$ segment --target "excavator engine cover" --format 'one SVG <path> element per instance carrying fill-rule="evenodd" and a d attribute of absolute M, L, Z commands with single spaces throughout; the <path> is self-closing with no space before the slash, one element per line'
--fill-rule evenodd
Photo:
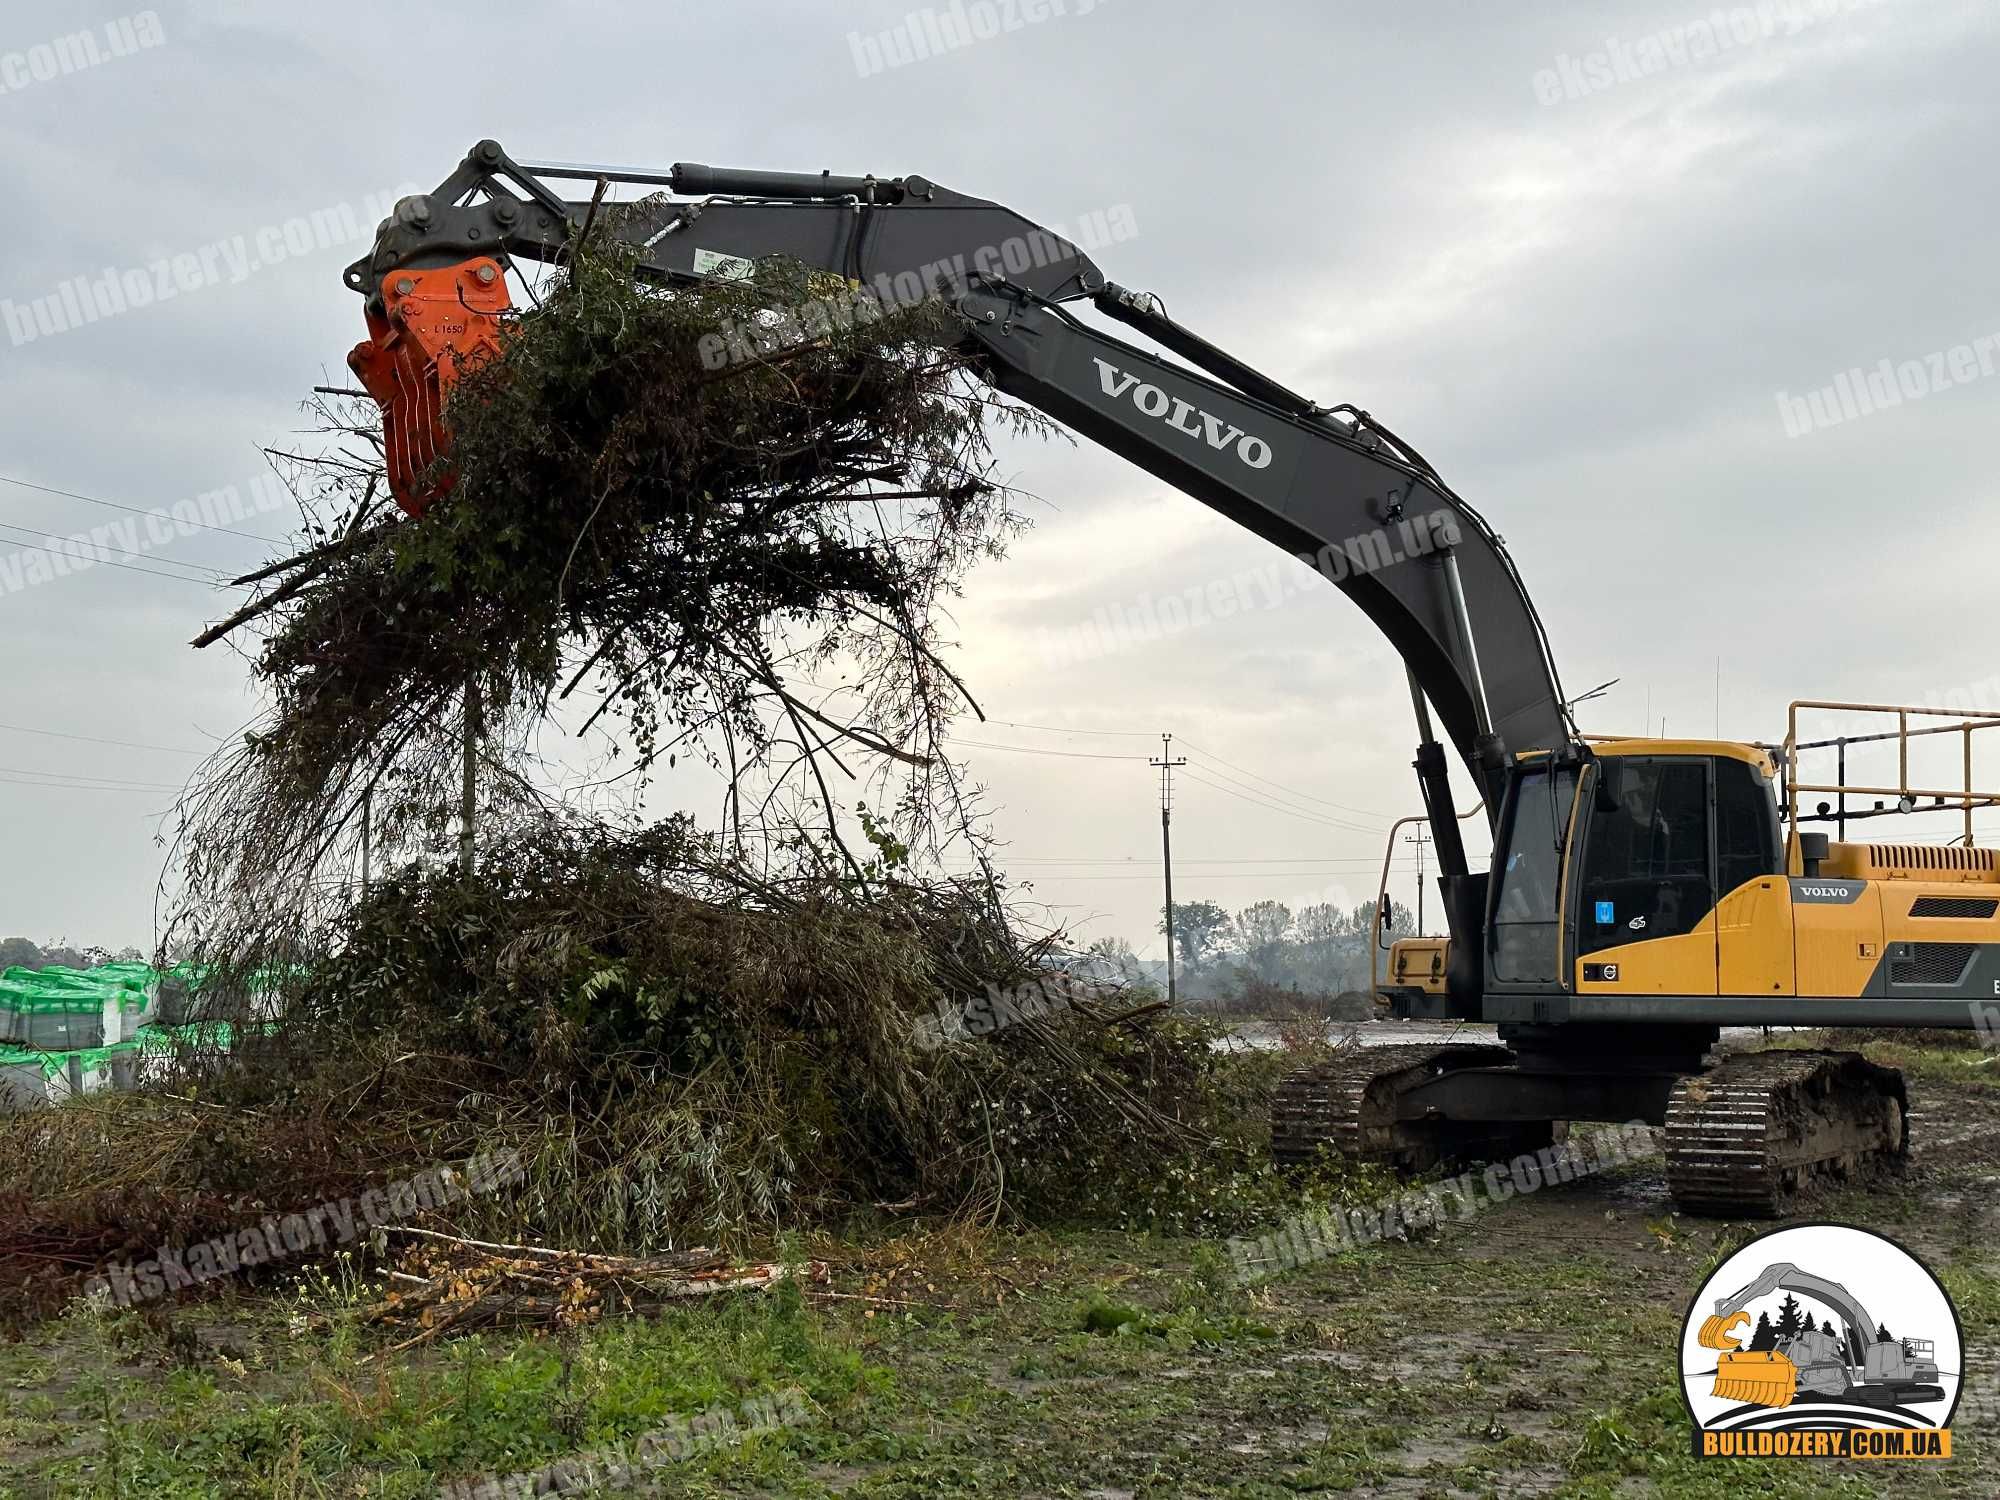
<path fill-rule="evenodd" d="M 371 337 L 349 353 L 349 366 L 383 411 L 385 465 L 392 493 L 406 513 L 416 517 L 451 487 L 455 477 L 441 461 L 450 450 L 443 408 L 459 377 L 501 350 L 502 319 L 511 304 L 502 267 L 492 258 L 480 257 L 442 268 L 397 270 L 386 276 L 366 312 Z"/>

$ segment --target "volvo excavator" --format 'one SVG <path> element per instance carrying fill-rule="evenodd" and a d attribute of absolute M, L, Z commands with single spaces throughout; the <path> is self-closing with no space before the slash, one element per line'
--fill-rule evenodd
<path fill-rule="evenodd" d="M 1313 565 L 1359 607 L 1407 663 L 1417 734 L 1414 769 L 1436 849 L 1448 939 L 1410 943 L 1390 992 L 1398 1016 L 1495 1023 L 1498 1043 L 1356 1049 L 1286 1081 L 1273 1108 L 1273 1152 L 1288 1163 L 1331 1149 L 1409 1170 L 1547 1146 L 1570 1120 L 1663 1124 L 1669 1187 L 1684 1210 L 1726 1216 L 1777 1215 L 1817 1179 L 1895 1163 L 1908 1152 L 1908 1106 L 1901 1074 L 1842 1051 L 1716 1052 L 1721 1029 L 1783 1026 L 1974 1027 L 1977 997 L 2000 995 L 2000 878 L 1993 851 L 1971 846 L 1971 811 L 2000 801 L 1971 789 L 1971 738 L 2000 715 L 1929 722 L 1920 710 L 1797 703 L 1783 744 L 1584 736 L 1563 693 L 1542 621 L 1501 538 L 1413 446 L 1359 406 L 1316 404 L 1169 318 L 1158 299 L 1113 283 L 1078 246 L 1001 206 L 924 179 L 724 169 L 685 163 L 658 170 L 515 159 L 486 139 L 430 193 L 403 199 L 344 279 L 364 300 L 369 334 L 349 363 L 383 410 L 390 485 L 415 516 L 450 485 L 446 400 L 463 369 L 503 348 L 513 309 L 507 278 L 527 264 L 561 265 L 611 186 L 637 197 L 593 229 L 628 241 L 639 279 L 689 287 L 778 256 L 889 303 L 934 299 L 950 311 L 948 339 L 988 382 Z M 1896 786 L 1800 781 L 1802 712 L 1866 708 L 1893 716 L 1894 728 L 1837 742 L 1895 741 L 1902 769 Z M 1963 812 L 1962 845 L 1853 843 L 1804 826 L 1921 807 Z M 1967 785 L 1947 791 L 1909 785 L 1911 744 L 1925 734 L 1963 734 Z M 1492 845 L 1484 868 L 1469 861 L 1445 745 L 1468 771 Z M 1087 308 L 1144 338 L 1143 347 L 1077 315 Z M 563 196 L 562 184 L 592 184 L 592 197 Z"/>

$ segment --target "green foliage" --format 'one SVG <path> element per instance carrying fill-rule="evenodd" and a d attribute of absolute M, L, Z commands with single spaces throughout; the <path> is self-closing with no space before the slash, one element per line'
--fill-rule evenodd
<path fill-rule="evenodd" d="M 432 1497 L 445 1480 L 533 1471 L 592 1449 L 628 1450 L 641 1436 L 716 1407 L 735 1412 L 757 1397 L 802 1391 L 817 1422 L 888 1387 L 888 1375 L 843 1341 L 828 1339 L 796 1298 L 764 1298 L 691 1306 L 654 1322 L 628 1321 L 587 1329 L 565 1343 L 475 1336 L 454 1341 L 421 1363 L 379 1362 L 338 1339 L 311 1338 L 293 1356 L 315 1368 L 311 1388 L 274 1399 L 244 1401 L 219 1388 L 223 1373 L 193 1369 L 129 1384 L 113 1373 L 130 1355 L 107 1347 L 100 1367 L 70 1392 L 92 1424 L 97 1453 L 47 1455 L 38 1466 L 45 1493 L 79 1497 L 345 1494 L 364 1481 L 371 1496 Z M 811 1441 L 809 1427 L 768 1431 L 662 1471 L 669 1485 L 708 1470 L 755 1469 L 760 1453 Z"/>
<path fill-rule="evenodd" d="M 1218 1347 L 1240 1338 L 1267 1339 L 1276 1337 L 1276 1331 L 1268 1324 L 1245 1316 L 1187 1307 L 1160 1314 L 1098 1295 L 1087 1299 L 1080 1310 L 1078 1328 L 1087 1333 L 1114 1336 L 1150 1335 L 1164 1340 L 1171 1348 L 1182 1350 L 1201 1345 Z"/>
<path fill-rule="evenodd" d="M 72 1244 L 85 1265 L 119 1244 L 203 1236 L 274 1207 L 333 1201 L 443 1161 L 511 1148 L 526 1167 L 522 1186 L 455 1207 L 450 1225 L 481 1238 L 635 1252 L 699 1243 L 740 1245 L 899 1202 L 933 1213 L 1228 1232 L 1282 1197 L 1260 1123 L 1277 1064 L 1218 1049 L 1215 1026 L 1153 1014 L 1133 1018 L 1123 991 L 1068 985 L 1069 1000 L 970 1040 L 945 1041 L 935 1018 L 982 995 L 1036 994 L 1046 955 L 1020 945 L 985 887 L 755 877 L 715 854 L 712 841 L 675 821 L 636 834 L 548 827 L 494 845 L 470 881 L 452 867 L 411 866 L 384 877 L 350 913 L 336 946 L 281 980 L 282 1028 L 248 1039 L 191 1102 L 143 1095 L 122 1108 L 155 1114 L 143 1175 L 123 1164 L 121 1110 L 82 1111 L 61 1137 L 22 1129 L 26 1150 L 0 1154 L 0 1198 L 19 1207 L 18 1231 L 39 1246 Z"/>

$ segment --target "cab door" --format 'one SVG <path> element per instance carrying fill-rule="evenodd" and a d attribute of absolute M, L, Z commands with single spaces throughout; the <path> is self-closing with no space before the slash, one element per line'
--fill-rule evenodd
<path fill-rule="evenodd" d="M 1719 757 L 1713 762 L 1717 870 L 1718 994 L 1747 996 L 1790 995 L 1796 993 L 1793 896 L 1783 865 L 1783 848 L 1774 796 L 1769 780 L 1743 761 Z"/>
<path fill-rule="evenodd" d="M 1572 766 L 1541 762 L 1517 768 L 1503 810 L 1489 920 L 1488 988 L 1498 991 L 1546 993 L 1567 989 L 1562 960 L 1562 874 L 1576 806 L 1577 780 Z"/>

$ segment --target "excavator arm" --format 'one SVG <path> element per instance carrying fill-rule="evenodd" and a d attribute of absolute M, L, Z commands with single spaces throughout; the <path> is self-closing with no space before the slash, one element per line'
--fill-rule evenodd
<path fill-rule="evenodd" d="M 1319 408 L 1170 320 L 1152 298 L 1114 286 L 1077 246 L 1003 207 L 912 177 L 893 179 L 725 170 L 683 163 L 661 172 L 514 161 L 486 140 L 432 194 L 403 200 L 345 280 L 366 298 L 371 336 L 349 361 L 386 413 L 392 486 L 414 514 L 440 492 L 444 402 L 461 366 L 499 346 L 508 261 L 560 262 L 594 215 L 592 204 L 559 197 L 550 180 L 613 182 L 661 190 L 605 222 L 636 249 L 638 276 L 671 285 L 742 274 L 756 261 L 779 255 L 838 276 L 890 306 L 939 297 L 956 312 L 960 341 L 992 384 L 1309 562 L 1352 598 L 1398 650 L 1494 810 L 1508 765 L 1524 752 L 1565 753 L 1577 742 L 1538 616 L 1500 539 L 1418 454 L 1357 408 Z M 1418 763 L 1448 877 L 1467 871 L 1440 749 L 1427 742 Z M 1084 301 L 1176 356 L 1170 359 L 1087 326 L 1071 309 Z M 719 329 L 712 348 L 729 359 L 731 343 Z"/>
<path fill-rule="evenodd" d="M 1696 1336 L 1700 1345 L 1719 1350 L 1712 1393 L 1723 1398 L 1780 1407 L 1789 1405 L 1799 1392 L 1895 1401 L 1943 1399 L 1929 1342 L 1877 1338 L 1878 1325 L 1858 1299 L 1841 1284 L 1805 1272 L 1793 1263 L 1775 1263 L 1741 1290 L 1718 1299 Z M 1823 1337 L 1817 1350 L 1812 1348 L 1813 1336 L 1766 1351 L 1747 1351 L 1740 1346 L 1738 1334 L 1749 1322 L 1748 1306 L 1780 1289 L 1806 1295 L 1837 1311 L 1846 1326 L 1830 1350 Z M 1823 1334 L 1834 1336 L 1830 1323 Z"/>

